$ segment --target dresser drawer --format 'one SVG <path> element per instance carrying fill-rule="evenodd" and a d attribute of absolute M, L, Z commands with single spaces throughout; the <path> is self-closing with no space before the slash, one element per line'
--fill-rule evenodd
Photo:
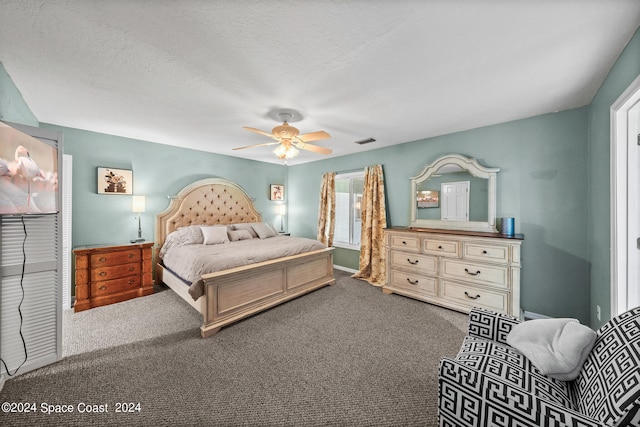
<path fill-rule="evenodd" d="M 435 257 L 397 251 L 393 251 L 391 254 L 391 267 L 404 270 L 405 271 L 409 271 L 416 274 L 436 274 L 437 268 L 437 258 Z"/>
<path fill-rule="evenodd" d="M 396 270 L 391 270 L 391 282 L 389 286 L 393 288 L 432 297 L 437 296 L 437 279 L 432 277 L 426 277 Z"/>
<path fill-rule="evenodd" d="M 140 277 L 139 275 L 133 276 L 93 283 L 91 285 L 91 297 L 103 296 L 123 291 L 139 288 L 141 283 Z"/>
<path fill-rule="evenodd" d="M 140 259 L 140 250 L 134 249 L 130 249 L 132 250 L 117 251 L 106 253 L 98 253 L 90 255 L 90 263 L 92 268 L 103 267 L 128 263 L 138 262 Z"/>
<path fill-rule="evenodd" d="M 420 240 L 419 236 L 411 236 L 399 234 L 390 234 L 390 247 L 395 250 L 400 249 L 405 251 L 420 252 Z"/>
<path fill-rule="evenodd" d="M 506 245 L 488 245 L 480 243 L 475 243 L 465 242 L 463 248 L 463 258 L 471 260 L 485 261 L 497 263 L 505 265 L 509 263 L 509 247 Z"/>
<path fill-rule="evenodd" d="M 129 264 L 117 265 L 106 267 L 96 268 L 92 268 L 91 273 L 90 271 L 91 282 L 101 281 L 115 279 L 128 276 L 139 275 L 141 271 L 141 265 L 139 262 Z"/>
<path fill-rule="evenodd" d="M 508 267 L 491 266 L 480 264 L 476 264 L 459 260 L 449 259 L 443 259 L 443 277 L 448 278 L 458 279 L 503 289 L 509 289 L 508 272 Z"/>
<path fill-rule="evenodd" d="M 442 292 L 441 297 L 446 300 L 456 304 L 466 306 L 469 310 L 475 306 L 481 307 L 502 313 L 509 313 L 508 303 L 510 294 L 507 292 L 494 291 L 454 282 L 442 280 Z"/>
<path fill-rule="evenodd" d="M 442 240 L 427 238 L 423 239 L 423 252 L 429 254 L 445 256 L 454 257 L 460 257 L 460 241 Z"/>

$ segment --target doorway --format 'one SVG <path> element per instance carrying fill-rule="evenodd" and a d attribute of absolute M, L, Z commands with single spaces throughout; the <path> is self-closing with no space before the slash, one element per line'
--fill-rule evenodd
<path fill-rule="evenodd" d="M 640 75 L 611 107 L 611 244 L 611 311 L 612 317 L 640 305 L 640 135 Z"/>
<path fill-rule="evenodd" d="M 441 184 L 441 197 L 442 201 L 441 220 L 454 221 L 469 221 L 469 195 L 470 181 L 461 181 L 459 182 L 446 182 Z"/>

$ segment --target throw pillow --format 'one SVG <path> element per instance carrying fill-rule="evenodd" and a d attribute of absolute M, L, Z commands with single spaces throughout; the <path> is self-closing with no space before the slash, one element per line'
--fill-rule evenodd
<path fill-rule="evenodd" d="M 211 226 L 209 227 L 201 227 L 202 233 L 204 237 L 204 244 L 207 245 L 226 243 L 229 242 L 226 226 Z"/>
<path fill-rule="evenodd" d="M 253 228 L 255 232 L 260 239 L 264 239 L 272 237 L 274 237 L 277 235 L 274 231 L 268 224 L 264 223 L 258 223 L 253 225 Z"/>

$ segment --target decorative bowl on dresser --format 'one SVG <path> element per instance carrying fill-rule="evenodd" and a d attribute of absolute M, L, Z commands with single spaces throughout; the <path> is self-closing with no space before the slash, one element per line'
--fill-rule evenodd
<path fill-rule="evenodd" d="M 80 247 L 73 250 L 75 261 L 75 298 L 74 311 L 78 312 L 92 308 L 119 302 L 153 293 L 152 262 L 152 250 L 153 242 L 144 243 L 117 245 L 107 245 Z"/>
<path fill-rule="evenodd" d="M 514 316 L 520 317 L 520 294 L 521 244 L 524 236 L 519 234 L 509 237 L 496 233 L 449 230 L 408 228 L 397 227 L 385 230 L 385 245 L 387 268 L 387 282 L 382 288 L 385 294 L 396 293 L 463 312 L 469 312 L 475 306 Z"/>

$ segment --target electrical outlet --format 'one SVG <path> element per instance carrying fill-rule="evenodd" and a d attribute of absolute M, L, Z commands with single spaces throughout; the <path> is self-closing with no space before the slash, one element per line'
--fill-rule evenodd
<path fill-rule="evenodd" d="M 601 309 L 600 305 L 597 305 L 596 308 L 596 312 L 597 320 L 600 321 L 601 321 Z"/>

